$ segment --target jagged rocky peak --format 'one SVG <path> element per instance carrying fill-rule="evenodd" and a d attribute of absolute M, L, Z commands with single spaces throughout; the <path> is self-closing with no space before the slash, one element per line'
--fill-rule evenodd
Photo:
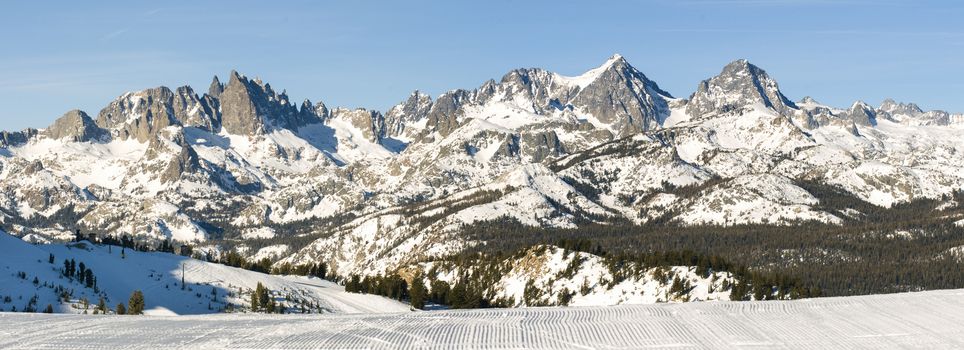
<path fill-rule="evenodd" d="M 950 125 L 955 117 L 943 110 L 935 110 L 925 111 L 920 107 L 913 103 L 899 103 L 891 99 L 885 99 L 882 103 L 876 110 L 878 118 L 884 118 L 895 122 L 912 125 Z"/>
<path fill-rule="evenodd" d="M 686 109 L 689 115 L 696 117 L 731 114 L 739 114 L 758 104 L 784 115 L 792 115 L 797 106 L 782 94 L 776 81 L 769 76 L 764 70 L 744 59 L 740 59 L 727 64 L 719 75 L 701 82 L 698 86 L 697 90 L 691 97 Z"/>
<path fill-rule="evenodd" d="M 418 90 L 414 90 L 405 101 L 392 108 L 388 113 L 395 116 L 404 117 L 409 120 L 416 120 L 420 119 L 426 115 L 432 106 L 432 97 Z"/>
<path fill-rule="evenodd" d="M 439 96 L 432 105 L 427 115 L 427 128 L 423 131 L 427 134 L 437 132 L 440 136 L 445 137 L 449 135 L 461 125 L 461 118 L 464 114 L 463 105 L 469 102 L 473 97 L 473 93 L 466 90 L 459 89 L 445 93 Z"/>
<path fill-rule="evenodd" d="M 480 87 L 479 102 L 483 103 L 496 96 L 498 92 L 502 92 L 502 101 L 509 101 L 519 99 L 531 101 L 532 107 L 536 113 L 545 113 L 548 109 L 553 107 L 549 102 L 554 99 L 568 100 L 571 90 L 571 86 L 558 83 L 557 75 L 539 68 L 519 68 L 506 73 L 501 79 L 496 88 L 490 90 Z"/>
<path fill-rule="evenodd" d="M 235 71 L 232 71 L 228 83 L 222 92 L 220 98 L 222 114 L 222 126 L 224 130 L 232 134 L 249 135 L 258 135 L 265 133 L 265 124 L 262 118 L 265 113 L 263 100 L 267 100 L 264 88 L 249 80 Z"/>
<path fill-rule="evenodd" d="M 290 103 L 286 94 L 275 92 L 269 84 L 264 83 L 259 79 L 251 80 L 235 71 L 231 71 L 229 82 L 221 93 L 220 104 L 222 114 L 221 119 L 221 124 L 224 130 L 233 134 L 253 136 L 263 134 L 273 128 L 283 128 L 295 130 L 302 126 L 320 121 L 316 114 L 303 113 L 299 111 L 297 107 Z"/>
<path fill-rule="evenodd" d="M 51 126 L 44 130 L 43 134 L 54 139 L 64 139 L 75 142 L 99 141 L 107 137 L 108 133 L 103 129 L 97 126 L 93 119 L 84 112 L 79 110 L 71 110 L 55 121 Z"/>
<path fill-rule="evenodd" d="M 163 86 L 136 92 L 129 92 L 112 101 L 108 106 L 101 110 L 96 121 L 98 126 L 107 130 L 116 138 L 123 139 L 135 139 L 141 142 L 148 142 L 155 136 L 158 131 L 168 126 L 175 125 L 191 126 L 213 131 L 218 129 L 219 123 L 215 109 L 210 99 L 201 100 L 190 86 L 182 86 L 173 91 L 166 87 Z"/>
<path fill-rule="evenodd" d="M 170 111 L 173 112 L 173 118 L 179 122 L 182 126 L 195 127 L 210 131 L 217 131 L 220 125 L 215 106 L 209 101 L 205 99 L 200 99 L 193 89 L 189 86 L 183 86 L 176 89 L 173 96 Z"/>
<path fill-rule="evenodd" d="M 314 105 L 310 99 L 305 99 L 302 103 L 299 112 L 301 114 L 301 118 L 306 121 L 306 125 L 312 120 L 322 122 L 330 117 L 330 112 L 325 104 L 320 101 Z"/>
<path fill-rule="evenodd" d="M 822 106 L 822 104 L 820 103 L 812 97 L 810 96 L 805 96 L 799 101 L 794 104 L 798 106 L 798 107 L 807 106 L 813 107 Z"/>
<path fill-rule="evenodd" d="M 612 56 L 601 65 L 577 76 L 566 76 L 536 68 L 516 69 L 504 75 L 499 83 L 486 83 L 476 91 L 476 103 L 483 104 L 497 97 L 503 102 L 513 103 L 524 109 L 530 109 L 533 113 L 547 115 L 559 110 L 574 111 L 583 115 L 591 115 L 615 134 L 626 135 L 658 128 L 670 113 L 669 102 L 673 97 L 635 68 L 619 54 Z"/>
<path fill-rule="evenodd" d="M 885 99 L 877 109 L 878 111 L 882 111 L 891 114 L 897 114 L 909 116 L 916 116 L 925 112 L 917 105 L 913 103 L 899 103 L 892 99 L 888 98 L 889 99 Z"/>
<path fill-rule="evenodd" d="M 426 118 L 432 107 L 433 103 L 432 98 L 428 95 L 423 93 L 418 90 L 414 90 L 406 100 L 390 109 L 385 115 L 387 134 L 394 137 L 404 133 L 406 125 Z"/>
<path fill-rule="evenodd" d="M 321 100 L 314 105 L 315 114 L 319 116 L 319 117 L 326 118 L 330 117 L 330 110 Z"/>
<path fill-rule="evenodd" d="M 35 136 L 39 133 L 37 129 L 29 128 L 22 131 L 14 132 L 0 131 L 0 148 L 15 146 L 21 145 L 25 143 L 31 138 Z M 0 170 L 2 170 L 1 166 Z"/>
<path fill-rule="evenodd" d="M 844 123 L 840 122 L 840 118 L 835 114 L 834 109 L 822 104 L 810 96 L 806 96 L 795 104 L 802 112 L 794 117 L 798 125 L 805 129 L 812 129 L 831 124 L 842 125 L 848 127 L 854 124 L 848 121 Z"/>
<path fill-rule="evenodd" d="M 662 89 L 655 83 L 634 67 L 620 55 L 616 54 L 611 57 L 601 66 L 588 72 L 579 78 L 580 90 L 573 98 L 570 103 L 577 108 L 592 115 L 601 122 L 609 125 L 611 130 L 619 136 L 623 136 L 660 127 L 670 113 L 668 100 L 673 99 L 672 95 Z"/>
<path fill-rule="evenodd" d="M 862 126 L 875 126 L 877 123 L 877 114 L 874 108 L 862 101 L 855 101 L 847 111 L 847 118 L 857 125 Z"/>
<path fill-rule="evenodd" d="M 221 93 L 224 91 L 224 85 L 220 81 L 216 74 L 212 80 L 212 82 L 209 87 L 208 94 L 209 95 L 216 98 L 220 98 Z"/>

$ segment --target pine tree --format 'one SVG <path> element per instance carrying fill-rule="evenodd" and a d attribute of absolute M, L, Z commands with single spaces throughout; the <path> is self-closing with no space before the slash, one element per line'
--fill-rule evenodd
<path fill-rule="evenodd" d="M 741 301 L 746 300 L 746 295 L 748 291 L 748 287 L 745 283 L 741 281 L 737 281 L 733 286 L 731 291 L 730 298 L 733 301 Z"/>
<path fill-rule="evenodd" d="M 49 255 L 48 261 L 50 264 L 54 264 L 55 262 L 55 257 L 51 252 Z"/>
<path fill-rule="evenodd" d="M 455 284 L 452 288 L 450 293 L 448 297 L 447 303 L 453 307 L 451 308 L 464 308 L 467 303 L 466 299 L 467 299 L 466 281 L 462 280 Z"/>
<path fill-rule="evenodd" d="M 129 299 L 128 306 L 129 307 L 128 314 L 134 315 L 138 315 L 142 314 L 144 309 L 145 303 L 143 293 L 139 290 L 135 290 L 132 294 Z"/>
<path fill-rule="evenodd" d="M 272 300 L 274 299 L 270 300 L 266 303 L 265 312 L 268 313 L 275 313 L 276 311 L 276 304 L 274 300 Z"/>
<path fill-rule="evenodd" d="M 126 313 L 126 309 L 124 304 L 119 302 L 115 309 L 117 315 L 125 315 Z"/>
<path fill-rule="evenodd" d="M 271 297 L 270 292 L 264 285 L 259 282 L 256 288 L 255 294 L 259 303 L 259 307 L 256 311 L 274 312 L 274 301 Z"/>
<path fill-rule="evenodd" d="M 425 306 L 425 301 L 427 297 L 427 292 L 421 275 L 416 275 L 418 276 L 413 277 L 411 285 L 409 292 L 411 305 L 414 308 L 419 309 L 423 309 Z"/>
<path fill-rule="evenodd" d="M 105 299 L 102 297 L 100 297 L 98 302 L 97 309 L 98 311 L 99 309 L 100 313 L 105 314 L 107 313 L 107 308 Z"/>
<path fill-rule="evenodd" d="M 52 314 L 53 312 L 53 308 L 51 304 L 48 304 L 44 310 L 43 312 L 45 313 Z"/>
<path fill-rule="evenodd" d="M 252 312 L 257 312 L 260 308 L 260 303 L 257 292 L 253 292 L 251 296 L 250 301 L 250 307 Z"/>
<path fill-rule="evenodd" d="M 260 281 L 257 285 L 255 290 L 251 297 L 251 308 L 253 312 L 263 311 L 269 306 L 270 302 L 270 298 L 267 290 Z"/>
<path fill-rule="evenodd" d="M 95 286 L 95 282 L 92 270 L 88 269 L 85 272 L 85 276 L 83 279 L 87 288 L 92 288 Z"/>

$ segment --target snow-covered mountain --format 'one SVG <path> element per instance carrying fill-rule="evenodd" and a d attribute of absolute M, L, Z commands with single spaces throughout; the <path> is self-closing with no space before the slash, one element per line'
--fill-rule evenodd
<path fill-rule="evenodd" d="M 617 54 L 580 76 L 566 76 L 540 69 L 518 69 L 471 90 L 454 90 L 433 98 L 417 90 L 388 112 L 330 107 L 307 100 L 298 104 L 259 79 L 232 72 L 226 85 L 215 77 L 207 92 L 199 95 L 190 87 L 159 87 L 121 95 L 93 117 L 82 111 L 70 111 L 46 129 L 0 132 L 0 226 L 32 243 L 69 239 L 75 229 L 155 241 L 167 238 L 215 250 L 226 240 L 250 256 L 271 257 L 281 262 L 326 261 L 340 273 L 373 273 L 456 252 L 476 244 L 458 232 L 463 225 L 510 218 L 529 226 L 562 228 L 617 221 L 641 224 L 657 221 L 682 225 L 791 224 L 811 221 L 837 225 L 861 215 L 829 209 L 801 183 L 827 184 L 882 208 L 926 197 L 936 199 L 964 188 L 964 116 L 888 100 L 876 108 L 859 101 L 846 108 L 826 106 L 808 97 L 794 103 L 764 70 L 743 59 L 727 64 L 719 75 L 700 82 L 689 98 L 675 98 Z"/>

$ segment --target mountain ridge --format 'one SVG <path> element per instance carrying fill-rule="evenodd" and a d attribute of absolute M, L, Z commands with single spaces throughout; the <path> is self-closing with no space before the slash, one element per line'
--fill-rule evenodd
<path fill-rule="evenodd" d="M 566 228 L 623 221 L 638 225 L 661 222 L 683 225 L 797 224 L 811 222 L 842 226 L 855 214 L 825 208 L 817 197 L 800 186 L 800 182 L 815 182 L 838 188 L 853 197 L 884 207 L 924 198 L 939 200 L 964 188 L 964 143 L 957 137 L 963 117 L 888 100 L 876 108 L 860 102 L 846 108 L 826 106 L 809 97 L 793 103 L 764 70 L 743 59 L 728 63 L 717 76 L 701 81 L 690 98 L 675 98 L 618 54 L 582 75 L 569 77 L 537 68 L 515 69 L 472 90 L 457 89 L 432 97 L 417 90 L 388 111 L 332 107 L 306 100 L 298 105 L 263 81 L 232 71 L 226 85 L 215 75 L 206 93 L 199 95 L 190 87 L 159 87 L 120 95 L 93 118 L 80 111 L 72 111 L 46 129 L 0 133 L 0 227 L 31 241 L 60 241 L 78 229 L 150 240 L 174 239 L 217 250 L 228 240 L 244 247 L 250 239 L 317 237 L 299 246 L 278 247 L 277 261 L 322 259 L 345 271 L 371 273 L 432 256 L 452 254 L 476 243 L 459 236 L 460 226 L 507 218 L 537 227 Z"/>

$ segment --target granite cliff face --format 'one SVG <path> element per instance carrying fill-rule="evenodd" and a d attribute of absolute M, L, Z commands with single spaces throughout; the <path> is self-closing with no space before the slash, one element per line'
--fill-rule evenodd
<path fill-rule="evenodd" d="M 691 96 L 686 108 L 688 114 L 695 117 L 701 117 L 722 114 L 741 114 L 756 103 L 784 115 L 792 115 L 796 105 L 782 94 L 775 80 L 769 77 L 765 71 L 745 60 L 737 60 L 726 65 L 720 74 L 699 84 L 696 92 Z"/>
<path fill-rule="evenodd" d="M 319 121 L 319 116 L 311 109 L 299 111 L 297 107 L 290 102 L 285 92 L 278 93 L 271 88 L 270 84 L 262 83 L 259 79 L 251 80 L 233 71 L 229 81 L 222 91 L 214 86 L 218 81 L 212 83 L 211 94 L 217 94 L 220 102 L 222 127 L 229 133 L 252 136 L 264 134 L 274 128 L 279 128 L 295 130 L 299 127 Z"/>
<path fill-rule="evenodd" d="M 71 141 L 76 142 L 101 141 L 107 136 L 107 132 L 96 125 L 94 121 L 84 112 L 79 110 L 71 110 L 55 121 L 55 123 L 46 129 L 43 133 L 46 136 L 54 139 Z"/>

